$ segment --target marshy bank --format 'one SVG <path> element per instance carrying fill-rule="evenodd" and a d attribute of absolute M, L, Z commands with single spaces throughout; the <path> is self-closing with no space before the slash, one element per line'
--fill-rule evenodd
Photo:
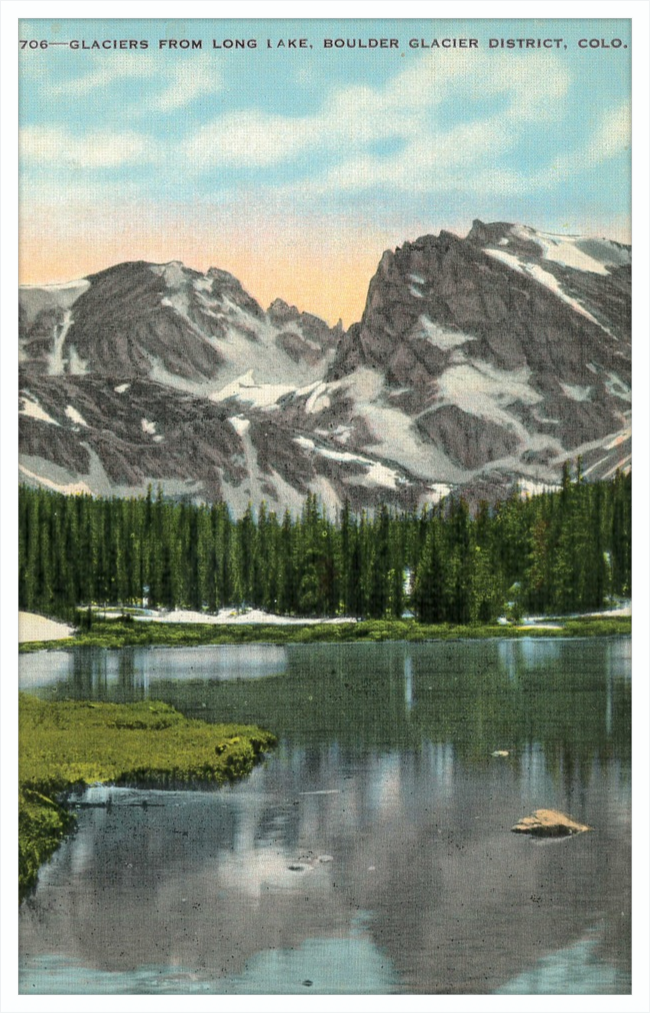
<path fill-rule="evenodd" d="M 451 624 L 424 624 L 412 619 L 396 620 L 380 620 L 302 625 L 285 625 L 257 623 L 216 624 L 204 623 L 171 623 L 139 621 L 128 615 L 110 620 L 93 618 L 89 628 L 79 628 L 74 636 L 54 641 L 36 641 L 20 644 L 21 654 L 44 650 L 64 650 L 79 646 L 84 647 L 112 648 L 154 646 L 183 647 L 233 644 L 298 644 L 399 641 L 413 642 L 470 640 L 499 638 L 624 636 L 631 634 L 631 616 L 625 615 L 567 617 L 550 617 L 541 625 L 488 624 L 455 625 Z"/>
<path fill-rule="evenodd" d="M 76 701 L 47 702 L 21 693 L 19 706 L 20 736 L 19 814 L 19 886 L 21 899 L 37 880 L 39 867 L 49 858 L 67 832 L 73 827 L 76 819 L 66 806 L 65 798 L 73 789 L 101 782 L 113 784 L 164 787 L 222 785 L 248 775 L 263 753 L 277 743 L 274 735 L 257 727 L 232 724 L 207 724 L 200 720 L 187 718 L 166 703 L 152 701 L 123 704 Z"/>

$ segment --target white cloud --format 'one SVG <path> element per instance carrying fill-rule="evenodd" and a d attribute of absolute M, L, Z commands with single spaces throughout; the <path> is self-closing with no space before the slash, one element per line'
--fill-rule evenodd
<path fill-rule="evenodd" d="M 156 58 L 151 54 L 143 54 L 139 52 L 118 52 L 112 53 L 104 53 L 91 71 L 78 77 L 49 86 L 49 92 L 53 97 L 68 96 L 83 96 L 96 89 L 104 89 L 121 80 L 132 78 L 147 78 L 153 76 L 159 68 Z"/>
<path fill-rule="evenodd" d="M 524 55 L 458 52 L 442 69 L 439 54 L 416 57 L 379 88 L 359 84 L 325 90 L 319 107 L 309 114 L 291 115 L 265 111 L 254 105 L 236 112 L 230 108 L 207 123 L 175 116 L 176 129 L 157 140 L 137 129 L 109 128 L 78 136 L 59 126 L 25 127 L 20 149 L 39 186 L 55 167 L 97 169 L 154 162 L 172 179 L 191 177 L 224 169 L 271 169 L 294 165 L 301 160 L 306 168 L 297 181 L 259 184 L 266 198 L 324 197 L 389 189 L 414 194 L 460 191 L 481 198 L 506 192 L 514 196 L 547 189 L 618 154 L 629 142 L 629 104 L 605 113 L 585 147 L 556 157 L 549 149 L 547 165 L 540 167 L 539 154 L 528 168 L 514 157 L 516 148 L 538 128 L 545 131 L 556 122 L 559 136 L 571 80 L 562 59 L 548 52 Z M 124 111 L 138 118 L 156 113 L 175 113 L 202 99 L 205 106 L 197 111 L 204 120 L 210 97 L 224 91 L 225 83 L 220 66 L 207 54 L 171 58 L 160 78 L 149 54 L 127 54 L 59 86 L 59 94 L 81 95 L 85 90 L 96 89 L 95 101 L 101 100 L 101 90 L 121 78 L 141 78 L 145 86 Z"/>
<path fill-rule="evenodd" d="M 586 154 L 596 163 L 604 161 L 617 155 L 630 146 L 631 134 L 631 109 L 629 101 L 620 106 L 605 113 L 590 143 Z"/>
<path fill-rule="evenodd" d="M 37 126 L 31 125 L 22 129 L 20 135 L 20 155 L 27 165 L 58 165 L 81 169 L 93 169 L 112 168 L 125 164 L 134 164 L 151 161 L 155 155 L 154 145 L 150 138 L 134 131 L 121 131 L 104 130 L 87 133 L 81 138 L 58 126 Z"/>
<path fill-rule="evenodd" d="M 103 55 L 98 63 L 88 72 L 78 77 L 52 85 L 49 89 L 50 95 L 55 98 L 87 96 L 94 91 L 102 91 L 120 82 L 132 80 L 144 80 L 152 87 L 154 80 L 164 82 L 166 86 L 158 93 L 152 92 L 144 98 L 138 96 L 140 111 L 172 112 L 182 108 L 201 96 L 215 94 L 224 89 L 223 75 L 214 60 L 208 55 L 182 54 L 169 63 L 164 73 L 160 73 L 160 61 L 168 57 L 138 52 L 116 52 Z M 133 112 L 133 107 L 127 107 L 127 111 Z"/>
<path fill-rule="evenodd" d="M 600 122 L 586 143 L 579 149 L 557 156 L 551 164 L 545 176 L 554 180 L 565 177 L 579 170 L 591 171 L 604 162 L 617 156 L 630 147 L 631 141 L 631 110 L 629 102 L 624 102 L 618 107 L 605 111 Z M 536 184 L 543 185 L 544 181 L 541 173 L 535 177 Z"/>
<path fill-rule="evenodd" d="M 184 107 L 199 97 L 215 94 L 222 91 L 224 86 L 223 76 L 219 68 L 210 56 L 196 56 L 190 53 L 182 62 L 175 64 L 170 73 L 171 83 L 162 93 L 152 98 L 149 102 L 150 108 L 165 112 L 172 112 Z"/>
<path fill-rule="evenodd" d="M 222 166 L 266 167 L 288 163 L 302 156 L 346 153 L 346 158 L 309 185 L 325 192 L 331 185 L 351 189 L 381 182 L 418 189 L 425 181 L 412 175 L 463 166 L 471 169 L 487 156 L 490 162 L 511 148 L 532 123 L 562 118 L 570 78 L 562 64 L 548 53 L 524 58 L 458 53 L 441 74 L 439 64 L 428 55 L 412 64 L 379 89 L 356 85 L 329 93 L 318 112 L 301 116 L 271 114 L 255 109 L 225 113 L 199 129 L 183 143 L 182 152 L 198 172 Z M 440 107 L 451 102 L 467 110 L 467 119 L 451 127 L 445 125 Z M 395 140 L 403 142 L 390 156 L 370 153 L 367 146 Z M 485 110 L 485 101 L 503 100 L 499 113 L 471 119 L 473 111 Z M 530 79 L 543 80 L 545 87 L 531 92 Z"/>
<path fill-rule="evenodd" d="M 203 168 L 211 165 L 232 166 L 268 166 L 292 159 L 319 144 L 323 139 L 321 124 L 316 117 L 295 118 L 268 114 L 253 109 L 240 112 L 231 112 L 224 114 L 212 123 L 201 127 L 197 133 L 184 144 L 183 151 L 191 164 Z"/>

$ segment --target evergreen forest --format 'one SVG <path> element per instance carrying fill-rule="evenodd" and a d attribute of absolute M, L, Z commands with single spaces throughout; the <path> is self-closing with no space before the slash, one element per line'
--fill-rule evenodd
<path fill-rule="evenodd" d="M 599 609 L 611 595 L 631 596 L 631 475 L 619 473 L 609 482 L 583 482 L 579 461 L 574 476 L 565 465 L 561 488 L 531 496 L 514 495 L 492 506 L 482 502 L 473 513 L 464 499 L 451 497 L 415 512 L 397 512 L 382 504 L 374 513 L 354 514 L 346 503 L 336 518 L 330 518 L 310 493 L 299 516 L 277 515 L 264 504 L 235 520 L 224 503 L 198 505 L 164 498 L 161 490 L 136 498 L 101 498 L 88 495 L 68 496 L 22 485 L 19 492 L 19 608 L 65 618 L 91 603 L 216 611 L 223 607 L 254 607 L 289 616 L 349 616 L 369 618 L 398 618 L 410 610 L 421 623 L 489 623 L 502 614 L 561 614 Z"/>

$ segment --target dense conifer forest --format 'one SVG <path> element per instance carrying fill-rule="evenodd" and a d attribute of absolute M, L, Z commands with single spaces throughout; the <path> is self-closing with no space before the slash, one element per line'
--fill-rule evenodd
<path fill-rule="evenodd" d="M 300 517 L 278 516 L 264 505 L 234 520 L 225 504 L 199 505 L 166 499 L 159 490 L 138 498 L 97 498 L 86 495 L 67 496 L 21 485 L 19 507 L 20 608 L 70 618 L 78 606 L 103 603 L 217 610 L 222 607 L 252 606 L 284 615 L 311 617 L 341 615 L 371 618 L 396 618 L 409 609 L 422 623 L 470 623 L 491 621 L 504 612 L 561 614 L 600 608 L 611 594 L 631 596 L 631 476 L 618 473 L 610 482 L 583 482 L 579 462 L 574 476 L 566 465 L 561 488 L 529 497 L 517 494 L 491 507 L 484 503 L 472 515 L 465 500 L 450 498 L 414 513 L 396 513 L 383 504 L 374 514 L 353 514 L 347 504 L 336 518 L 328 517 L 312 494 L 308 496 Z"/>

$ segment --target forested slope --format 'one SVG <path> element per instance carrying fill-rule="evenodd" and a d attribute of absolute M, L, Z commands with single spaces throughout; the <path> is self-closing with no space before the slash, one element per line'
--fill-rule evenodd
<path fill-rule="evenodd" d="M 140 604 L 144 597 L 151 606 L 201 608 L 248 605 L 286 615 L 400 617 L 408 607 L 424 622 L 463 623 L 495 619 L 510 601 L 516 610 L 542 613 L 583 611 L 601 607 L 609 594 L 631 595 L 631 475 L 618 474 L 609 482 L 583 483 L 579 469 L 573 480 L 566 467 L 561 490 L 523 497 L 517 494 L 491 507 L 483 503 L 473 515 L 462 497 L 411 513 L 392 512 L 384 504 L 372 514 L 353 514 L 346 504 L 335 519 L 325 515 L 314 495 L 309 495 L 300 516 L 278 516 L 263 504 L 235 521 L 224 503 L 201 505 L 174 502 L 152 491 L 140 498 L 95 498 L 88 495 L 68 496 L 23 486 L 20 490 L 20 608 L 70 618 L 77 606 L 93 603 Z"/>

